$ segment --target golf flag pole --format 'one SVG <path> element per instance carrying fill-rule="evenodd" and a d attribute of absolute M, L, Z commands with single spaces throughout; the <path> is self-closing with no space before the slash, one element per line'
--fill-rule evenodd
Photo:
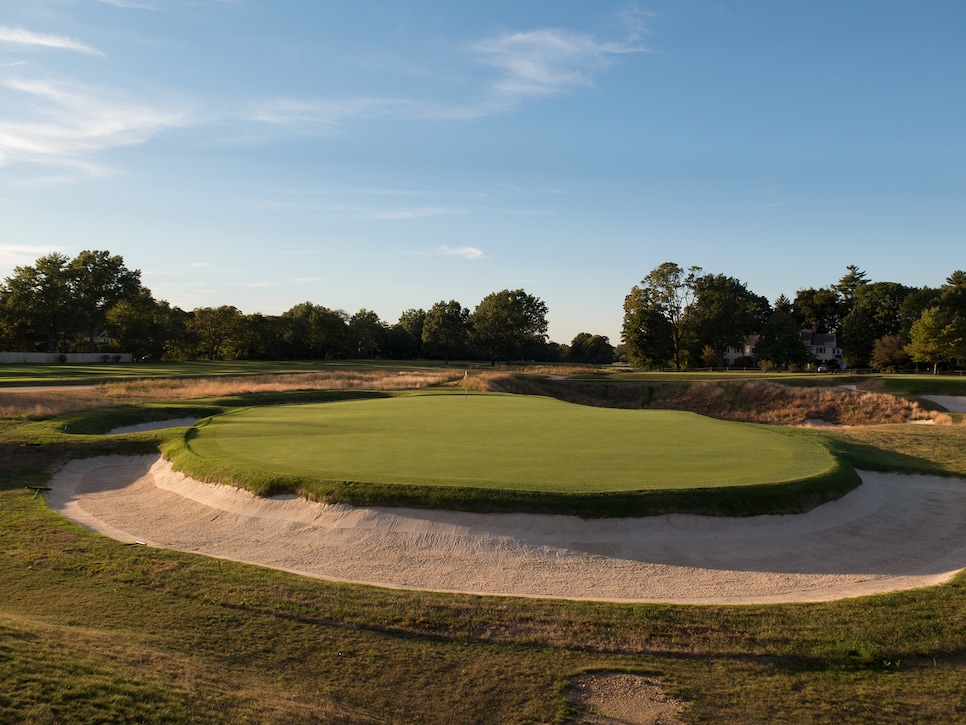
<path fill-rule="evenodd" d="M 463 383 L 464 391 L 464 397 L 465 399 L 467 395 L 468 383 L 468 371 L 464 371 Z"/>

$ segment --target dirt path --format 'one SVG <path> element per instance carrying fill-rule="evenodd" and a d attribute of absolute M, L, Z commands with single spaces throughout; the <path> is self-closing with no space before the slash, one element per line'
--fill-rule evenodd
<path fill-rule="evenodd" d="M 575 517 L 519 514 L 486 515 L 445 511 L 369 508 L 315 504 L 295 497 L 262 499 L 232 487 L 199 483 L 178 473 L 157 456 L 73 460 L 54 476 L 49 501 L 51 507 L 90 529 L 118 539 L 247 562 L 321 578 L 427 590 L 580 599 L 690 603 L 755 603 L 829 600 L 941 583 L 966 566 L 966 480 L 863 473 L 863 485 L 842 499 L 798 516 L 767 516 L 739 519 L 676 515 L 638 519 L 583 520 Z"/>

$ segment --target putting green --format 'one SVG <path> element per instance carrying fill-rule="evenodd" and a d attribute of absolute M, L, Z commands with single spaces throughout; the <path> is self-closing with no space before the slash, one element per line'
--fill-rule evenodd
<path fill-rule="evenodd" d="M 570 404 L 547 398 L 512 395 L 417 395 L 413 396 L 249 409 L 216 417 L 196 431 L 188 444 L 194 455 L 214 465 L 252 474 L 269 473 L 303 480 L 572 493 L 595 493 L 747 486 L 807 479 L 827 473 L 837 463 L 826 449 L 807 440 L 759 426 L 715 420 L 687 412 L 607 409 Z"/>

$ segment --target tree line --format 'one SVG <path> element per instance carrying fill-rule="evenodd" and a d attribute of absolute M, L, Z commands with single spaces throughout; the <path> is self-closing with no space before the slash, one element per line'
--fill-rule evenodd
<path fill-rule="evenodd" d="M 614 351 L 605 337 L 581 334 L 571 348 L 548 341 L 546 303 L 521 289 L 489 293 L 472 311 L 455 300 L 439 301 L 427 309 L 406 309 L 395 324 L 386 323 L 372 310 L 362 309 L 352 314 L 306 301 L 278 315 L 246 314 L 234 306 L 204 307 L 186 311 L 156 298 L 140 283 L 141 271 L 128 269 L 122 257 L 106 251 L 83 251 L 73 260 L 57 252 L 40 258 L 31 265 L 19 266 L 0 285 L 0 350 L 30 352 L 128 352 L 139 358 L 184 360 L 197 359 L 299 359 L 388 358 L 471 359 L 612 362 Z"/>
<path fill-rule="evenodd" d="M 800 289 L 792 301 L 783 294 L 773 303 L 749 290 L 739 279 L 720 274 L 705 274 L 699 266 L 686 269 L 671 261 L 654 268 L 625 298 L 622 332 L 622 353 L 634 366 L 686 368 L 690 366 L 723 367 L 727 348 L 741 349 L 749 338 L 754 340 L 754 355 L 740 362 L 765 367 L 806 367 L 814 362 L 809 348 L 802 341 L 801 330 L 835 334 L 846 366 L 853 368 L 902 369 L 922 362 L 936 370 L 941 366 L 954 367 L 960 358 L 966 358 L 966 272 L 954 271 L 939 288 L 914 288 L 896 282 L 872 281 L 856 265 L 849 265 L 838 282 L 827 287 Z"/>
<path fill-rule="evenodd" d="M 784 294 L 772 303 L 736 278 L 666 261 L 654 269 L 625 297 L 620 346 L 614 347 L 606 336 L 581 332 L 566 346 L 547 338 L 547 305 L 522 289 L 491 292 L 471 310 L 455 300 L 440 300 L 427 309 L 408 309 L 392 324 L 368 308 L 351 313 L 306 301 L 278 315 L 246 314 L 231 305 L 184 310 L 156 298 L 141 282 L 141 271 L 129 269 L 121 256 L 105 251 L 84 251 L 72 259 L 58 252 L 41 257 L 31 265 L 19 266 L 0 285 L 0 350 L 33 352 L 128 352 L 139 358 L 186 360 L 248 359 L 253 360 L 375 358 L 406 359 L 466 359 L 564 361 L 606 364 L 620 358 L 642 368 L 724 367 L 727 349 L 741 348 L 751 335 L 755 341 L 754 356 L 738 361 L 741 366 L 805 367 L 814 362 L 800 334 L 803 329 L 836 334 L 847 366 L 898 369 L 918 363 L 951 366 L 966 355 L 966 272 L 954 271 L 939 288 L 916 288 L 893 282 L 872 281 L 853 264 L 835 285 L 799 290 L 791 301 Z"/>

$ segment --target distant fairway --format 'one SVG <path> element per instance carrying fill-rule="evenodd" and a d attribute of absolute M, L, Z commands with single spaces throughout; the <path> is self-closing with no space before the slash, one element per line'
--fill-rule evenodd
<path fill-rule="evenodd" d="M 310 484 L 327 482 L 414 487 L 449 487 L 571 494 L 590 494 L 756 486 L 821 477 L 837 466 L 828 450 L 810 441 L 758 426 L 720 421 L 685 412 L 606 409 L 574 405 L 547 398 L 512 395 L 418 395 L 406 397 L 250 409 L 217 417 L 201 428 L 188 444 L 190 452 L 214 468 L 241 472 L 240 480 L 255 480 L 262 474 Z"/>

